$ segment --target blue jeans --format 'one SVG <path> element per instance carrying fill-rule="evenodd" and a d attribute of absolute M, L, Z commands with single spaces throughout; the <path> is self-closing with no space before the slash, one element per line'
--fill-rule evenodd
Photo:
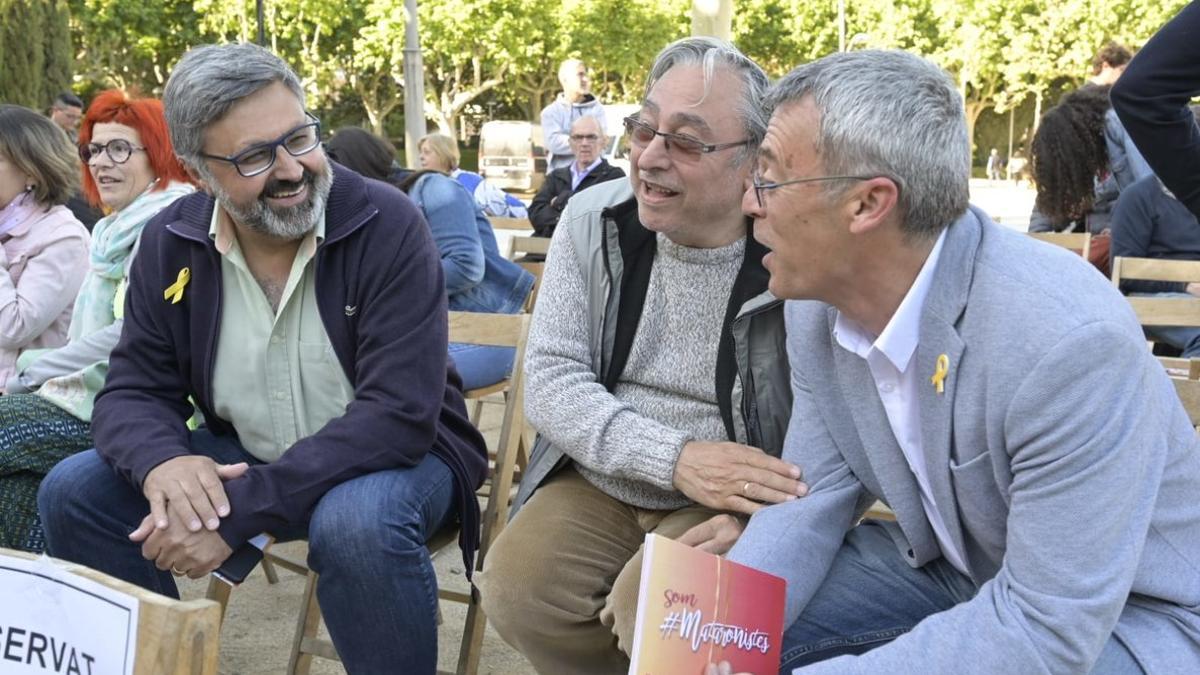
<path fill-rule="evenodd" d="M 780 675 L 789 675 L 793 669 L 842 655 L 861 654 L 885 644 L 909 631 L 925 618 L 973 598 L 977 590 L 972 582 L 942 557 L 914 570 L 901 558 L 892 539 L 881 525 L 868 520 L 849 532 L 824 582 L 795 622 L 784 631 Z M 1132 656 L 1115 637 L 1110 637 L 1091 675 L 1135 675 L 1143 672 Z"/>
<path fill-rule="evenodd" d="M 401 663 L 405 672 L 435 673 L 437 657 L 437 579 L 424 542 L 455 518 L 453 474 L 441 460 L 430 454 L 416 467 L 375 472 L 346 481 L 327 492 L 316 505 L 307 524 L 298 524 L 295 533 L 309 538 L 308 565 L 321 575 L 317 597 L 330 634 L 348 672 L 395 672 Z M 114 472 L 93 449 L 70 457 L 57 465 L 43 481 L 38 500 L 50 555 L 79 563 L 173 598 L 179 596 L 173 577 L 142 557 L 139 546 L 126 538 L 149 511 L 141 492 Z M 232 437 L 217 437 L 202 429 L 191 434 L 193 453 L 209 456 L 220 463 L 257 462 Z"/>
<path fill-rule="evenodd" d="M 463 380 L 464 391 L 483 387 L 494 384 L 508 377 L 511 372 L 515 355 L 515 349 L 511 347 L 486 346 L 457 343 L 450 343 L 449 354 Z"/>

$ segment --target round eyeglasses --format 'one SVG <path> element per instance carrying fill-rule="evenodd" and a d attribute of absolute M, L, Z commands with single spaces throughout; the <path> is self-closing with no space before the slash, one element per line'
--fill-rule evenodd
<path fill-rule="evenodd" d="M 200 153 L 200 156 L 207 159 L 231 163 L 241 176 L 249 178 L 266 172 L 274 165 L 277 155 L 276 148 L 283 147 L 293 158 L 307 154 L 320 145 L 320 121 L 309 112 L 304 113 L 312 121 L 289 130 L 273 141 L 254 145 L 232 156 L 222 156 Z"/>
<path fill-rule="evenodd" d="M 122 164 L 128 161 L 134 151 L 145 151 L 144 147 L 132 145 L 129 141 L 120 138 L 111 140 L 105 144 L 93 143 L 84 144 L 79 147 L 79 156 L 85 164 L 90 163 L 91 159 L 103 152 L 108 156 L 111 161 L 117 164 Z"/>
<path fill-rule="evenodd" d="M 665 147 L 668 153 L 675 157 L 697 158 L 702 155 L 730 148 L 744 146 L 750 143 L 750 139 L 727 143 L 708 144 L 691 136 L 662 132 L 634 117 L 630 116 L 623 119 L 624 126 L 633 144 L 641 148 L 645 148 L 658 136 L 663 138 Z"/>

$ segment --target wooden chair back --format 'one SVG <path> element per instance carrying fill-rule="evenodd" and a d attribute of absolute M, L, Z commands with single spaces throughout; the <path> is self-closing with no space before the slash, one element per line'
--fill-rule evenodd
<path fill-rule="evenodd" d="M 1200 380 L 1189 378 L 1172 376 L 1171 380 L 1182 403 L 1194 427 L 1200 427 Z"/>
<path fill-rule="evenodd" d="M 1114 285 L 1120 288 L 1122 281 L 1133 280 L 1184 282 L 1200 281 L 1200 261 L 1171 260 L 1147 258 L 1115 257 L 1112 262 L 1112 280 Z M 1127 298 L 1142 326 L 1200 326 L 1200 298 L 1160 297 L 1139 297 L 1131 296 Z"/>
<path fill-rule="evenodd" d="M 532 225 L 528 218 L 517 218 L 497 216 L 488 216 L 488 219 L 491 224 L 493 229 L 516 230 L 533 230 Z"/>
<path fill-rule="evenodd" d="M 535 282 L 524 308 L 527 313 L 532 313 L 540 288 L 545 268 L 544 260 L 549 251 L 551 239 L 544 237 L 522 236 L 515 236 L 510 239 L 507 257 L 515 262 L 527 271 L 534 275 Z M 517 259 L 529 254 L 543 257 L 543 261 L 526 261 Z"/>
<path fill-rule="evenodd" d="M 1031 232 L 1027 234 L 1033 238 L 1068 249 L 1080 254 L 1085 260 L 1089 260 L 1092 233 L 1042 232 Z"/>

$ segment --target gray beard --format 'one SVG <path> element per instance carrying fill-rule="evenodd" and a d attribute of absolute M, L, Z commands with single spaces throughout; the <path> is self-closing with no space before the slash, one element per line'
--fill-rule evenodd
<path fill-rule="evenodd" d="M 277 209 L 268 204 L 265 192 L 247 207 L 239 206 L 216 181 L 210 181 L 209 185 L 217 200 L 233 221 L 257 233 L 285 241 L 293 241 L 301 239 L 314 229 L 325 209 L 332 182 L 332 168 L 330 163 L 325 162 L 323 171 L 316 175 L 305 170 L 304 176 L 309 188 L 307 198 L 303 203 L 288 207 Z"/>

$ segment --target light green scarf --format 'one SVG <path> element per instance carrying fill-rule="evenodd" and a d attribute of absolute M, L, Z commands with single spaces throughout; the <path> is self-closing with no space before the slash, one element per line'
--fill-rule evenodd
<path fill-rule="evenodd" d="M 174 182 L 162 190 L 153 192 L 148 189 L 122 210 L 98 221 L 93 230 L 89 272 L 76 298 L 69 334 L 71 341 L 85 337 L 114 323 L 122 315 L 124 287 L 132 252 L 145 224 L 162 210 L 179 198 L 194 192 L 195 188 L 189 184 Z M 90 422 L 95 397 L 103 386 L 108 370 L 107 357 L 74 372 L 48 379 L 35 393 L 85 422 Z M 31 357 L 18 362 L 19 367 L 26 367 L 44 353 L 53 350 L 38 350 L 21 355 Z"/>
<path fill-rule="evenodd" d="M 76 340 L 112 324 L 115 320 L 113 306 L 117 287 L 127 274 L 130 257 L 145 224 L 162 210 L 179 198 L 194 192 L 194 187 L 185 183 L 173 182 L 163 189 L 154 191 L 155 183 L 124 208 L 98 221 L 93 229 L 88 273 L 77 295 L 68 332 L 69 340 Z"/>

